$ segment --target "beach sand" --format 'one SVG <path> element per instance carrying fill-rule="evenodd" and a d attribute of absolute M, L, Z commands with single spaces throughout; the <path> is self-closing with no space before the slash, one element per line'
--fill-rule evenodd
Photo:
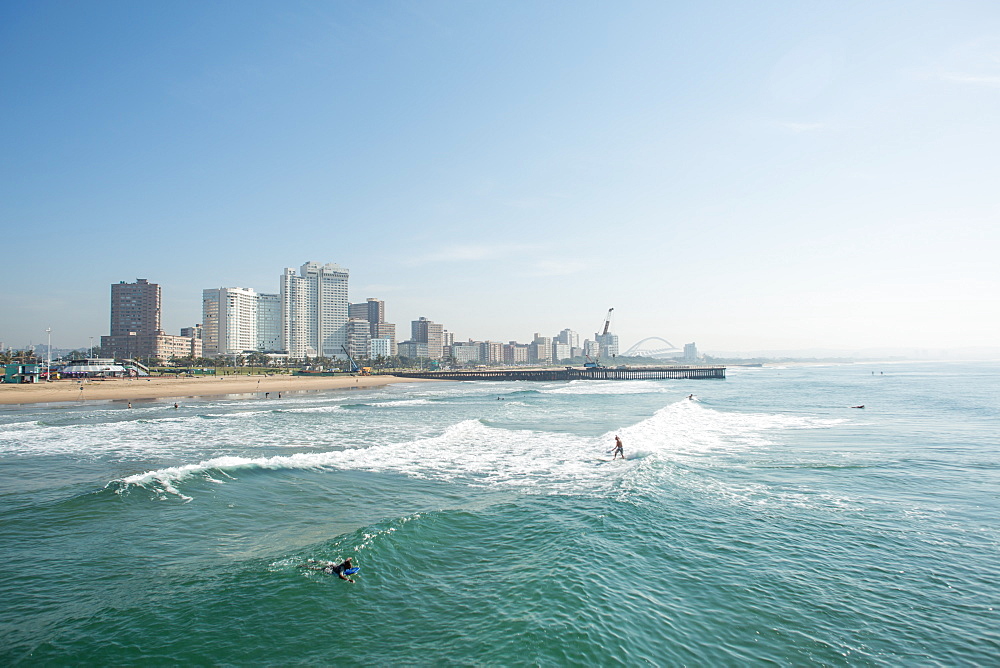
<path fill-rule="evenodd" d="M 270 393 L 270 398 L 276 398 L 277 393 L 333 389 L 367 388 L 402 382 L 434 382 L 421 379 L 402 378 L 389 375 L 328 377 L 313 377 L 282 375 L 229 375 L 231 376 L 161 377 L 129 379 L 84 380 L 58 380 L 33 384 L 0 384 L 0 404 L 27 404 L 57 402 L 78 402 L 92 400 L 137 400 L 225 395 L 236 394 L 241 395 Z"/>

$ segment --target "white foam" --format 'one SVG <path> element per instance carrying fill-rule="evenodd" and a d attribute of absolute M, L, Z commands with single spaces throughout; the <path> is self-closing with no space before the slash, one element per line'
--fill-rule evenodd
<path fill-rule="evenodd" d="M 819 428 L 842 422 L 838 420 L 821 420 L 809 417 L 774 414 L 722 412 L 707 408 L 698 402 L 685 399 L 666 406 L 648 419 L 606 435 L 610 447 L 615 434 L 620 434 L 625 442 L 626 452 L 640 457 L 652 455 L 696 455 L 719 451 L 731 451 L 770 444 L 769 433 L 777 430 Z"/>
<path fill-rule="evenodd" d="M 312 446 L 315 432 L 314 423 L 304 423 L 276 437 L 275 422 L 282 413 L 333 413 L 344 410 L 338 405 L 330 405 L 327 398 L 327 405 L 317 405 L 313 401 L 297 407 L 297 403 L 279 404 L 262 410 L 204 411 L 204 406 L 197 406 L 197 414 L 161 407 L 157 410 L 107 410 L 92 416 L 82 416 L 77 420 L 58 425 L 39 423 L 9 431 L 0 431 L 0 455 L 25 456 L 45 455 L 143 457 L 186 457 L 193 453 L 251 447 L 274 447 L 279 448 Z M 258 402 L 252 405 L 258 408 L 262 405 Z"/>
<path fill-rule="evenodd" d="M 175 484 L 195 476 L 208 476 L 215 472 L 237 474 L 242 469 L 346 469 L 397 473 L 419 478 L 462 481 L 472 485 L 563 486 L 584 479 L 602 479 L 587 451 L 593 451 L 595 443 L 569 435 L 499 429 L 486 426 L 477 420 L 467 420 L 451 426 L 438 436 L 401 443 L 343 450 L 252 458 L 229 456 L 213 458 L 198 463 L 166 468 L 125 477 L 121 482 L 177 495 Z"/>
<path fill-rule="evenodd" d="M 30 421 L 16 422 L 0 425 L 0 438 L 8 432 L 15 432 L 31 430 L 38 428 L 40 424 L 38 420 L 28 420 Z"/>
<path fill-rule="evenodd" d="M 663 408 L 646 420 L 596 437 L 584 437 L 573 434 L 497 428 L 471 418 L 452 425 L 436 436 L 335 450 L 253 458 L 233 456 L 214 457 L 201 462 L 129 476 L 122 482 L 174 493 L 167 488 L 194 476 L 210 476 L 219 483 L 213 473 L 236 476 L 243 469 L 334 469 L 394 473 L 419 478 L 456 481 L 464 484 L 529 488 L 547 492 L 567 489 L 596 492 L 605 489 L 644 460 L 684 460 L 722 451 L 732 451 L 771 444 L 768 435 L 775 430 L 821 427 L 830 422 L 795 416 L 719 412 L 685 399 Z M 615 434 L 622 435 L 628 460 L 610 468 L 605 466 Z"/>
<path fill-rule="evenodd" d="M 541 393 L 550 394 L 583 395 L 610 395 L 633 394 L 660 394 L 676 391 L 671 388 L 666 387 L 657 381 L 646 381 L 642 380 L 630 381 L 612 381 L 574 380 L 556 387 L 541 389 Z"/>
<path fill-rule="evenodd" d="M 319 406 L 298 408 L 280 409 L 274 409 L 286 413 L 304 414 L 305 413 L 329 413 L 343 410 L 342 406 L 336 405 L 330 406 Z"/>
<path fill-rule="evenodd" d="M 371 403 L 364 405 L 376 408 L 389 408 L 403 406 L 432 405 L 434 402 L 428 399 L 419 398 L 419 399 L 394 400 Z"/>

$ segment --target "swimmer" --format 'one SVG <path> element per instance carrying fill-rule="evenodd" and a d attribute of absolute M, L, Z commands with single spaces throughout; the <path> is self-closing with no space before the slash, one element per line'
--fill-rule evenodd
<path fill-rule="evenodd" d="M 331 561 L 320 562 L 310 559 L 305 564 L 301 564 L 300 567 L 318 571 L 328 574 L 336 574 L 341 579 L 354 583 L 355 581 L 344 574 L 345 570 L 352 568 L 352 559 L 348 557 L 338 564 Z"/>

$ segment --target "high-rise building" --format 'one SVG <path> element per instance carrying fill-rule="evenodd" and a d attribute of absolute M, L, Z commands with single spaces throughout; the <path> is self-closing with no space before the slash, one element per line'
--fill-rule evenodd
<path fill-rule="evenodd" d="M 560 343 L 566 344 L 572 348 L 577 348 L 580 346 L 579 339 L 579 334 L 572 330 L 568 329 L 564 329 L 555 337 L 554 341 Z"/>
<path fill-rule="evenodd" d="M 113 358 L 144 358 L 148 360 L 167 360 L 177 357 L 202 356 L 201 340 L 193 336 L 171 336 L 161 330 L 161 290 L 158 284 L 149 283 L 147 279 L 137 279 L 135 283 L 120 282 L 111 286 L 111 335 L 101 337 L 102 356 Z"/>
<path fill-rule="evenodd" d="M 356 319 L 368 321 L 368 303 L 351 303 L 348 308 L 348 315 L 349 319 Z"/>
<path fill-rule="evenodd" d="M 427 356 L 431 359 L 439 359 L 443 356 L 444 340 L 444 330 L 443 325 L 433 322 L 422 316 L 418 321 L 411 321 L 411 337 L 412 341 L 426 344 L 427 350 Z"/>
<path fill-rule="evenodd" d="M 374 338 L 369 341 L 369 348 L 368 357 L 371 359 L 376 359 L 380 357 L 385 358 L 395 354 L 392 350 L 392 341 L 386 337 Z"/>
<path fill-rule="evenodd" d="M 356 360 L 368 357 L 369 351 L 369 343 L 371 340 L 369 323 L 365 319 L 350 318 L 347 323 L 347 341 L 346 346 L 350 356 Z"/>
<path fill-rule="evenodd" d="M 410 341 L 406 341 L 398 343 L 398 356 L 408 358 L 429 358 L 428 344 L 424 342 Z"/>
<path fill-rule="evenodd" d="M 553 360 L 552 355 L 553 351 L 552 340 L 550 337 L 542 337 L 535 333 L 533 342 L 530 345 L 530 361 L 536 363 L 551 363 Z"/>
<path fill-rule="evenodd" d="M 292 359 L 320 356 L 344 359 L 343 347 L 347 345 L 348 299 L 347 295 L 349 270 L 332 263 L 324 264 L 309 262 L 301 266 L 298 276 L 291 267 L 281 276 L 282 336 L 285 348 Z"/>
<path fill-rule="evenodd" d="M 556 361 L 566 360 L 572 357 L 572 350 L 571 346 L 560 341 L 554 341 L 552 345 L 553 349 L 553 360 Z"/>
<path fill-rule="evenodd" d="M 503 345 L 501 342 L 489 341 L 480 342 L 480 359 L 485 362 L 498 364 L 503 362 Z"/>
<path fill-rule="evenodd" d="M 380 324 L 385 322 L 385 308 L 384 301 L 373 298 L 367 298 L 366 302 L 350 304 L 349 311 L 349 317 L 366 320 L 372 325 Z"/>
<path fill-rule="evenodd" d="M 375 326 L 375 332 L 373 339 L 389 339 L 389 352 L 386 356 L 393 356 L 397 355 L 397 348 L 395 324 L 391 323 L 380 323 Z"/>
<path fill-rule="evenodd" d="M 311 312 L 310 306 L 315 300 L 312 284 L 303 277 L 298 276 L 294 269 L 286 268 L 280 279 L 280 293 L 282 313 L 281 319 L 282 327 L 282 341 L 291 359 L 301 359 L 307 356 L 317 356 L 318 351 L 312 343 L 316 324 L 315 314 Z"/>
<path fill-rule="evenodd" d="M 203 290 L 203 348 L 206 356 L 234 355 L 258 349 L 258 294 L 251 288 L 232 287 Z"/>
<path fill-rule="evenodd" d="M 456 364 L 466 364 L 472 362 L 477 362 L 482 359 L 481 352 L 481 346 L 479 342 L 467 341 L 469 342 L 456 342 L 451 345 L 451 355 Z"/>
<path fill-rule="evenodd" d="M 688 362 L 696 362 L 699 356 L 695 342 L 684 344 L 683 355 L 683 361 Z"/>
<path fill-rule="evenodd" d="M 147 279 L 137 279 L 135 283 L 120 282 L 111 286 L 111 336 L 139 336 L 153 334 L 161 330 L 161 290 L 159 284 L 149 283 Z"/>
<path fill-rule="evenodd" d="M 529 360 L 529 350 L 530 346 L 527 344 L 521 344 L 515 341 L 503 345 L 503 362 L 507 364 L 526 364 Z"/>
<path fill-rule="evenodd" d="M 181 337 L 195 338 L 201 340 L 203 335 L 203 329 L 202 324 L 196 324 L 194 327 L 181 328 L 180 333 Z"/>
<path fill-rule="evenodd" d="M 595 334 L 595 338 L 600 347 L 601 355 L 606 358 L 614 358 L 619 352 L 619 345 L 618 336 L 611 333 L 605 334 Z"/>
<path fill-rule="evenodd" d="M 390 338 L 390 355 L 396 355 L 395 324 L 385 322 L 385 302 L 374 298 L 367 298 L 365 302 L 349 304 L 349 317 L 366 320 L 370 325 L 370 339 Z"/>
<path fill-rule="evenodd" d="M 257 338 L 255 350 L 263 352 L 281 352 L 285 350 L 282 339 L 282 308 L 281 295 L 273 293 L 257 293 Z"/>

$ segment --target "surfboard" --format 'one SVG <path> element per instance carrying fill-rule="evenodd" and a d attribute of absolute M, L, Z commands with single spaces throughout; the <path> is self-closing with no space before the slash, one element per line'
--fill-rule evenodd
<path fill-rule="evenodd" d="M 360 567 L 355 567 L 347 569 L 344 572 L 345 575 L 352 575 L 356 573 L 360 570 Z"/>

